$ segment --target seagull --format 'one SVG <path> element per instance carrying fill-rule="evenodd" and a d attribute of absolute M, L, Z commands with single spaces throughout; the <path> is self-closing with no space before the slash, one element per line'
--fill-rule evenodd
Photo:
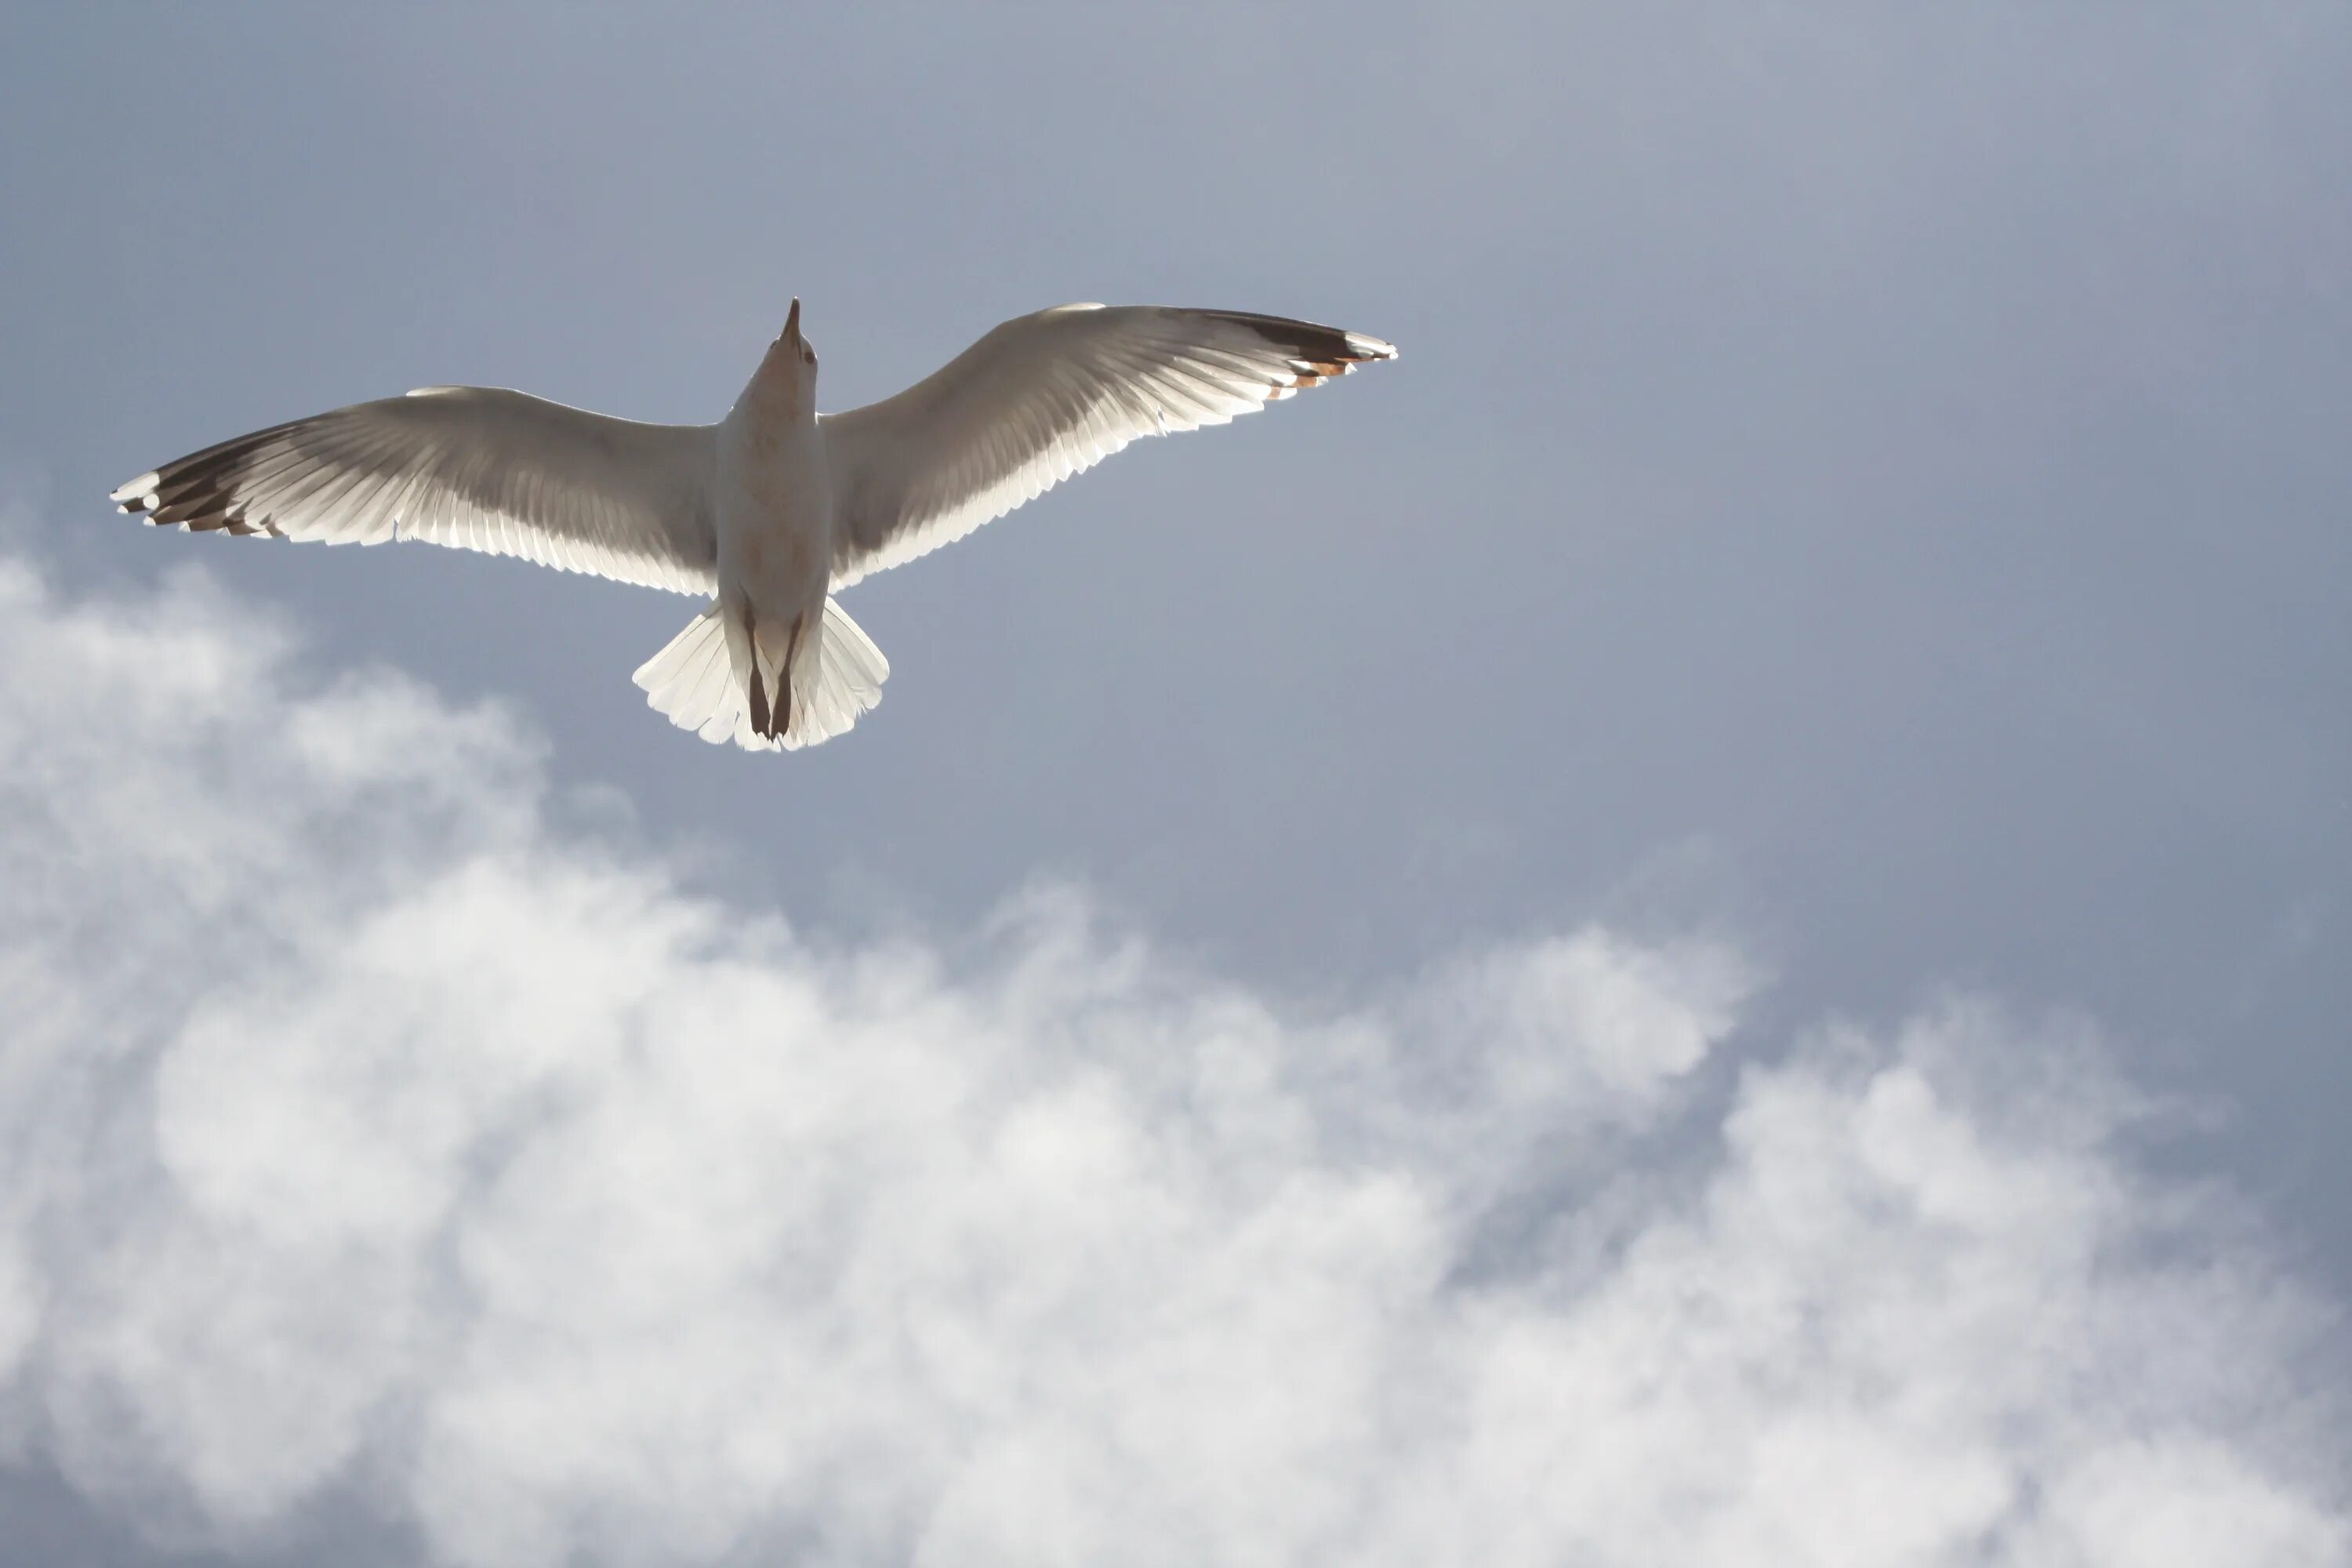
<path fill-rule="evenodd" d="M 866 576 L 947 545 L 1141 437 L 1217 425 L 1397 352 L 1377 337 L 1301 321 L 1223 310 L 1070 304 L 1003 321 L 926 380 L 879 402 L 833 416 L 816 412 L 817 361 L 794 298 L 783 327 L 725 417 L 715 425 L 649 425 L 597 415 L 507 389 L 445 385 L 345 407 L 240 436 L 142 473 L 110 492 L 120 510 L 181 530 L 361 544 L 411 539 L 514 557 L 706 599 L 702 612 L 634 675 L 654 709 L 709 742 L 756 750 L 807 747 L 845 731 L 878 701 L 888 662 L 833 595 Z"/>

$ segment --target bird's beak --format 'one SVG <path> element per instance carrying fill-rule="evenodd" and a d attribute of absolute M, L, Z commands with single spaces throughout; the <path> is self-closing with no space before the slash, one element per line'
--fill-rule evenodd
<path fill-rule="evenodd" d="M 798 342 L 800 337 L 799 324 L 801 309 L 801 302 L 798 298 L 793 297 L 783 331 L 783 336 L 788 340 Z"/>

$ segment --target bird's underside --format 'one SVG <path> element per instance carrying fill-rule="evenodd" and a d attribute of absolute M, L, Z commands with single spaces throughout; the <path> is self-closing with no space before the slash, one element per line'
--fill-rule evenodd
<path fill-rule="evenodd" d="M 416 538 L 704 597 L 708 607 L 635 675 L 654 708 L 708 740 L 761 749 L 811 745 L 847 729 L 878 700 L 888 663 L 830 595 L 864 577 L 948 544 L 1142 437 L 1218 425 L 1396 351 L 1381 340 L 1303 321 L 1236 312 L 1152 307 L 1066 306 L 1003 322 L 934 374 L 893 397 L 836 416 L 814 416 L 815 357 L 793 318 L 726 420 L 712 426 L 656 426 L 609 418 L 505 389 L 436 387 L 274 426 L 184 457 L 118 487 L 111 499 L 157 526 L 345 543 Z M 819 515 L 765 499 L 779 494 L 823 496 Z M 799 562 L 790 582 L 758 563 Z"/>

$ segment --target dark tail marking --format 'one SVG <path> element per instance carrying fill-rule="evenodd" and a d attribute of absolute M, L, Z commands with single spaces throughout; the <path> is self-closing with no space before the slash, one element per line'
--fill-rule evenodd
<path fill-rule="evenodd" d="M 753 731 L 764 736 L 772 736 L 772 715 L 763 683 L 754 618 L 747 605 L 743 617 L 743 626 L 750 655 L 749 694 Z"/>
<path fill-rule="evenodd" d="M 796 624 L 780 670 L 780 689 L 772 706 L 762 677 L 754 620 L 748 606 L 744 617 L 744 628 L 751 649 L 751 669 L 749 690 L 751 721 L 754 731 L 768 739 L 780 740 L 790 725 L 792 707 L 791 683 L 793 658 L 796 654 L 800 626 Z"/>

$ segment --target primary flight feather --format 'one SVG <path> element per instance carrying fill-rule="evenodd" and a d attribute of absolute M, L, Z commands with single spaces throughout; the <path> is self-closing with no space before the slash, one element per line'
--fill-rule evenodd
<path fill-rule="evenodd" d="M 845 731 L 878 700 L 888 663 L 831 595 L 863 577 L 948 544 L 1142 437 L 1217 425 L 1396 351 L 1379 338 L 1294 320 L 1213 310 L 1069 305 L 1004 321 L 934 374 L 893 397 L 836 416 L 815 413 L 816 354 L 802 333 L 799 300 L 726 418 L 712 426 L 661 426 L 614 419 L 499 388 L 434 387 L 268 427 L 184 457 L 119 486 L 111 499 L 153 524 L 341 543 L 412 539 L 509 555 L 709 599 L 706 608 L 635 675 L 654 708 L 709 741 L 761 749 L 812 745 Z"/>

